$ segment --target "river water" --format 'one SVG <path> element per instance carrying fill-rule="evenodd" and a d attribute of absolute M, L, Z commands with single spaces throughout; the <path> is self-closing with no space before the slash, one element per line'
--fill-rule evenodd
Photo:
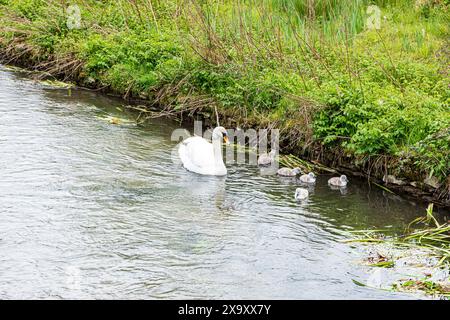
<path fill-rule="evenodd" d="M 347 193 L 331 190 L 325 182 L 330 176 L 320 176 L 309 200 L 299 204 L 292 199 L 297 182 L 275 176 L 261 176 L 255 165 L 228 165 L 229 173 L 225 178 L 200 176 L 189 172 L 170 160 L 175 143 L 170 140 L 171 132 L 180 125 L 170 120 L 158 119 L 141 126 L 134 125 L 134 115 L 125 113 L 122 101 L 87 91 L 50 88 L 0 66 L 0 299 L 59 298 L 165 299 L 180 298 L 329 299 L 408 298 L 412 296 L 356 286 L 351 279 L 366 282 L 371 270 L 359 263 L 363 257 L 360 249 L 341 242 L 347 230 L 374 228 L 401 230 L 414 218 L 424 214 L 424 207 L 385 193 L 363 181 L 351 180 Z M 129 119 L 116 126 L 107 120 L 111 116 Z"/>

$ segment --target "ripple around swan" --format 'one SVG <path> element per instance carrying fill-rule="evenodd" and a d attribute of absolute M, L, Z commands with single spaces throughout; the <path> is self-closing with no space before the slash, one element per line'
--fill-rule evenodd
<path fill-rule="evenodd" d="M 294 202 L 293 195 L 299 184 L 296 179 L 260 175 L 256 166 L 231 164 L 227 177 L 206 177 L 187 172 L 179 163 L 172 161 L 172 153 L 176 145 L 169 137 L 178 124 L 169 120 L 158 119 L 145 126 L 133 125 L 133 115 L 119 110 L 124 109 L 121 101 L 79 90 L 50 89 L 0 68 L 0 210 L 2 217 L 0 228 L 0 298 L 306 298 L 374 298 L 395 296 L 385 292 L 378 292 L 354 286 L 350 278 L 365 277 L 364 270 L 353 263 L 355 256 L 347 246 L 338 242 L 344 229 L 390 226 L 400 229 L 423 208 L 387 198 L 381 191 L 369 189 L 364 183 L 351 182 L 346 194 L 330 190 L 326 184 L 327 177 L 319 177 L 315 186 L 310 187 L 310 199 L 301 203 Z M 122 125 L 111 125 L 107 120 L 108 115 L 130 120 Z"/>

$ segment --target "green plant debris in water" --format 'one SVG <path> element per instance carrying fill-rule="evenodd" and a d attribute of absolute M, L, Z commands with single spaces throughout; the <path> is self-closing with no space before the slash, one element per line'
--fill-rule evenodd
<path fill-rule="evenodd" d="M 108 115 L 104 115 L 106 116 L 97 116 L 97 118 L 110 124 L 117 125 L 125 125 L 136 124 L 136 122 L 132 120 L 124 118 Z"/>
<path fill-rule="evenodd" d="M 353 232 L 359 236 L 353 239 L 344 241 L 350 243 L 364 243 L 366 258 L 361 263 L 374 269 L 369 270 L 369 276 L 366 284 L 358 280 L 353 280 L 363 285 L 380 289 L 409 292 L 421 292 L 434 297 L 450 298 L 450 223 L 439 223 L 433 214 L 433 205 L 430 203 L 425 217 L 418 218 L 410 223 L 404 235 L 392 237 L 384 236 L 380 230 L 373 231 L 367 230 Z M 375 269 L 384 268 L 382 272 Z"/>
<path fill-rule="evenodd" d="M 74 87 L 74 85 L 70 83 L 63 82 L 55 80 L 42 80 L 38 82 L 43 86 L 58 89 L 69 89 L 73 87 Z"/>

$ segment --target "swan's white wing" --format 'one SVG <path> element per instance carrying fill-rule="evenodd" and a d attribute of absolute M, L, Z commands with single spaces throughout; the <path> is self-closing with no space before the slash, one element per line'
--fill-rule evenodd
<path fill-rule="evenodd" d="M 213 145 L 203 138 L 199 137 L 193 137 L 185 140 L 187 148 L 189 158 L 193 164 L 199 167 L 214 167 L 215 162 L 214 157 Z"/>
<path fill-rule="evenodd" d="M 202 174 L 214 174 L 215 166 L 214 154 L 213 149 L 213 145 L 206 140 L 200 137 L 192 137 L 187 139 L 186 139 L 180 143 L 179 151 L 179 155 L 184 167 L 190 171 Z"/>

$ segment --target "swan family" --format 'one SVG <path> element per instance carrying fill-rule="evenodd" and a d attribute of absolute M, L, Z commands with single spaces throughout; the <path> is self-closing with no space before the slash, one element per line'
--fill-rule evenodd
<path fill-rule="evenodd" d="M 222 146 L 223 142 L 229 144 L 228 134 L 224 127 L 218 126 L 212 131 L 212 143 L 205 139 L 197 136 L 188 138 L 182 141 L 179 145 L 178 153 L 184 168 L 189 171 L 204 175 L 209 175 L 222 176 L 227 174 L 227 169 L 223 161 Z M 275 161 L 276 150 L 271 150 L 271 152 L 262 154 L 258 159 L 258 165 L 263 166 L 267 166 Z M 345 188 L 348 183 L 348 179 L 344 174 L 339 177 L 333 177 L 327 181 L 331 187 Z M 285 167 L 278 169 L 277 174 L 284 177 L 295 177 L 301 174 L 301 168 L 295 168 L 291 169 Z M 309 198 L 309 191 L 304 188 L 297 188 L 294 195 L 295 200 L 300 201 Z M 315 184 L 316 180 L 315 174 L 311 172 L 310 173 L 301 175 L 299 179 L 302 183 L 309 184 Z"/>

